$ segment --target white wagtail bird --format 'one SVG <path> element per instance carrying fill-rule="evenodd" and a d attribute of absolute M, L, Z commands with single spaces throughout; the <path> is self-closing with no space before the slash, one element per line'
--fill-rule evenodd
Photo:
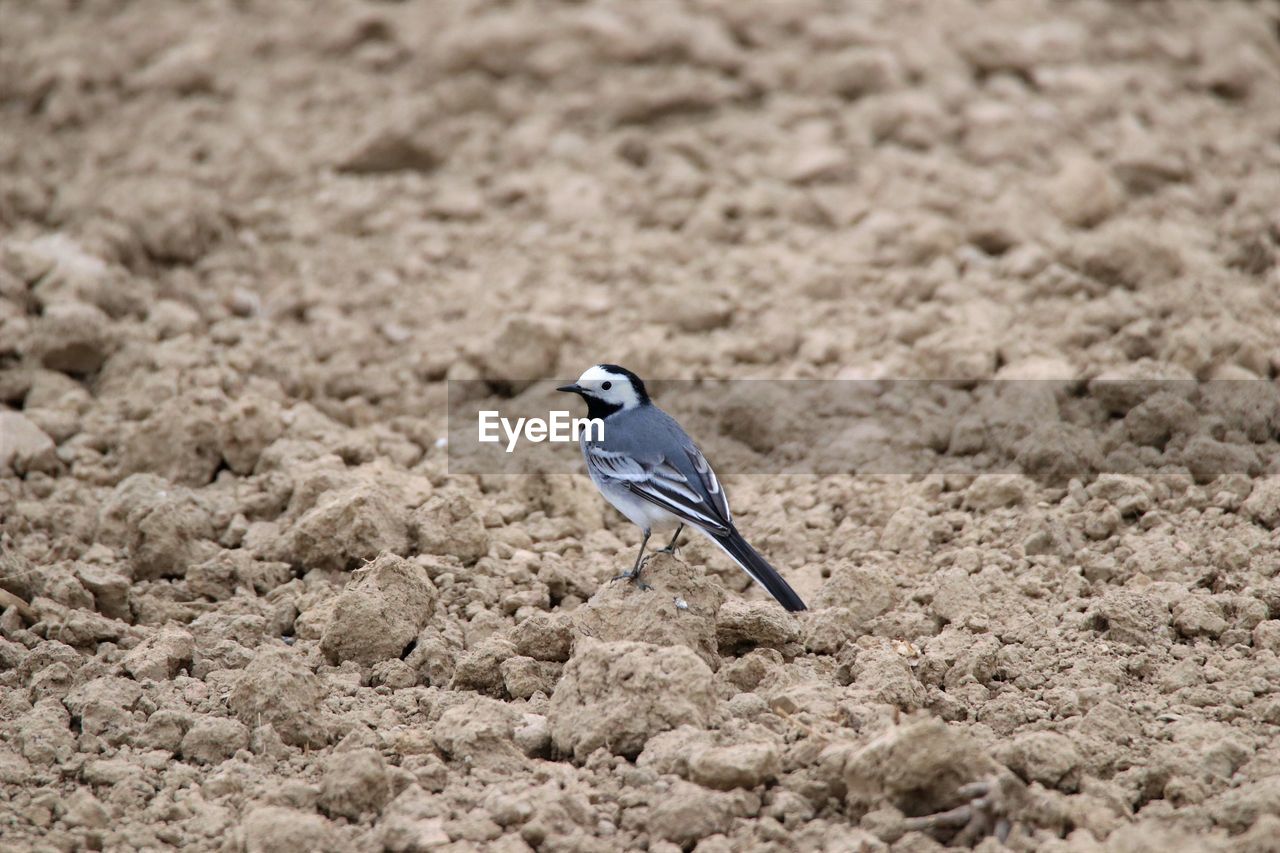
<path fill-rule="evenodd" d="M 580 395 L 587 404 L 589 417 L 603 419 L 603 438 L 588 441 L 589 431 L 580 436 L 589 476 L 606 499 L 644 532 L 640 550 L 631 572 L 620 576 L 638 582 L 647 543 L 654 528 L 676 526 L 676 532 L 663 552 L 672 554 L 685 524 L 706 535 L 788 611 L 806 610 L 805 604 L 787 582 L 735 529 L 725 492 L 700 449 L 674 419 L 651 402 L 641 378 L 617 365 L 599 364 L 585 371 L 576 383 L 560 387 L 556 390 Z"/>

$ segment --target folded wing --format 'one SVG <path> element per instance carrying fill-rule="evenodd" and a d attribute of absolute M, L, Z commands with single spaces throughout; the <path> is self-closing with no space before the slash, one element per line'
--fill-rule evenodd
<path fill-rule="evenodd" d="M 589 446 L 586 451 L 588 464 L 599 474 L 620 482 L 635 495 L 666 510 L 685 522 L 702 528 L 711 533 L 726 533 L 732 528 L 731 517 L 723 490 L 706 460 L 696 448 L 688 448 L 684 459 L 662 457 L 652 460 L 640 460 L 623 452 Z"/>

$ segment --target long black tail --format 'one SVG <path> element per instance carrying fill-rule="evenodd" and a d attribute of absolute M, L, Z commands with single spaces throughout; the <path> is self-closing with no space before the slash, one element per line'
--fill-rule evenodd
<path fill-rule="evenodd" d="M 759 584 L 763 587 L 788 611 L 802 611 L 807 609 L 805 604 L 791 587 L 767 561 L 733 528 L 728 533 L 721 535 L 711 535 L 712 540 Z"/>

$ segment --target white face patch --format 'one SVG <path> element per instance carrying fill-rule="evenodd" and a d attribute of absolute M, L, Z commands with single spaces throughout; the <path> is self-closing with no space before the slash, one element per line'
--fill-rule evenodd
<path fill-rule="evenodd" d="M 624 409 L 629 409 L 639 405 L 640 399 L 628 376 L 610 371 L 600 365 L 595 365 L 583 373 L 577 381 L 578 385 L 590 391 L 591 395 L 604 402 L 613 405 L 619 405 Z"/>

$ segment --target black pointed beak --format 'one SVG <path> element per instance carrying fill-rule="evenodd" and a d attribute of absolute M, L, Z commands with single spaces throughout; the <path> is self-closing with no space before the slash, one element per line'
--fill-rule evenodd
<path fill-rule="evenodd" d="M 569 385 L 559 386 L 556 391 L 569 393 L 582 394 L 586 390 L 576 383 L 568 384 Z"/>

